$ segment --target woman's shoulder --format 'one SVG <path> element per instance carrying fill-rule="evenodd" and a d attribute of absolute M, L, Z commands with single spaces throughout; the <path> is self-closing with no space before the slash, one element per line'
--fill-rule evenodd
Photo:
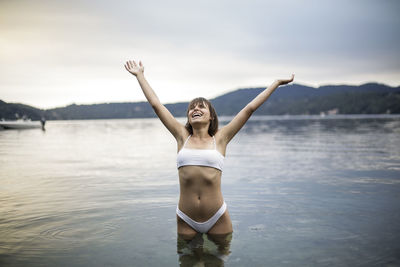
<path fill-rule="evenodd" d="M 180 134 L 176 137 L 177 144 L 179 149 L 183 146 L 186 141 L 190 136 L 189 130 L 188 132 L 186 128 L 182 130 Z"/>
<path fill-rule="evenodd" d="M 225 152 L 227 144 L 226 137 L 223 132 L 219 129 L 214 135 L 215 140 L 216 144 L 220 151 L 221 151 Z"/>

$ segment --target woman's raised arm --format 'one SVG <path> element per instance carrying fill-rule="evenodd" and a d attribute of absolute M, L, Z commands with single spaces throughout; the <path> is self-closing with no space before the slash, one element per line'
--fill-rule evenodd
<path fill-rule="evenodd" d="M 232 121 L 218 131 L 218 134 L 223 138 L 221 138 L 227 145 L 230 141 L 243 126 L 258 107 L 262 105 L 270 96 L 274 91 L 277 88 L 281 85 L 288 84 L 294 80 L 294 75 L 293 73 L 290 79 L 282 79 L 274 81 L 274 82 L 256 97 L 241 110 L 232 120 Z"/>
<path fill-rule="evenodd" d="M 165 106 L 161 103 L 159 99 L 147 81 L 144 76 L 144 66 L 140 60 L 138 65 L 134 60 L 126 61 L 125 67 L 127 71 L 134 75 L 137 79 L 146 98 L 159 118 L 162 122 L 175 138 L 178 142 L 183 140 L 184 136 L 185 128 L 182 124 L 178 122 Z"/>

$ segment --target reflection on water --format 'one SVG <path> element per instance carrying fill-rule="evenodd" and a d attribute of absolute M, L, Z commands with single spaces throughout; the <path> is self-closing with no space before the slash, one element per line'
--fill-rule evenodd
<path fill-rule="evenodd" d="M 184 267 L 195 266 L 224 266 L 224 263 L 227 259 L 230 253 L 230 246 L 232 238 L 232 234 L 217 235 L 205 234 L 201 234 L 199 233 L 194 236 L 189 237 L 178 234 L 177 241 L 177 250 L 179 257 L 179 262 L 180 266 Z"/>
<path fill-rule="evenodd" d="M 223 197 L 229 206 L 234 230 L 232 243 L 229 238 L 220 241 L 209 235 L 199 235 L 191 241 L 177 238 L 175 210 L 179 194 L 175 140 L 157 119 L 79 121 L 48 121 L 46 130 L 0 131 L 0 266 L 161 266 L 174 266 L 194 263 L 235 266 L 293 266 L 304 265 L 323 266 L 400 265 L 400 205 L 400 116 L 336 116 L 321 118 L 317 116 L 264 116 L 252 118 L 232 141 L 228 147 L 222 182 Z M 225 124 L 231 118 L 221 118 L 221 124 Z"/>
<path fill-rule="evenodd" d="M 398 120 L 393 120 L 393 116 L 372 117 L 366 116 L 365 117 L 346 115 L 348 116 L 340 117 L 335 116 L 335 119 L 322 119 L 317 116 L 310 116 L 306 119 L 292 118 L 283 119 L 280 117 L 255 117 L 250 119 L 242 130 L 246 131 L 249 133 L 276 132 L 285 133 L 285 135 L 294 135 L 299 134 L 303 135 L 308 133 L 311 134 L 317 132 L 315 131 L 326 133 L 367 133 L 373 129 L 375 134 L 376 131 L 384 133 L 391 133 L 395 132 L 399 133 L 400 121 Z"/>

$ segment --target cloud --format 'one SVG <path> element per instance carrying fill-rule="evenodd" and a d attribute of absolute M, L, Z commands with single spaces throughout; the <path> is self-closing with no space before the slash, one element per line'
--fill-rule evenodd
<path fill-rule="evenodd" d="M 2 37 L 0 44 L 0 98 L 7 101 L 18 101 L 45 107 L 67 104 L 74 102 L 81 103 L 145 100 L 135 80 L 122 68 L 126 59 L 142 59 L 145 64 L 147 77 L 163 102 L 183 101 L 199 95 L 213 97 L 227 91 L 242 87 L 267 85 L 274 80 L 295 72 L 297 81 L 313 85 L 332 83 L 349 83 L 358 84 L 368 81 L 377 81 L 395 85 L 399 84 L 400 65 L 399 40 L 400 19 L 397 15 L 400 5 L 397 1 L 310 1 L 190 1 L 92 1 L 1 1 L 0 6 L 0 29 Z"/>

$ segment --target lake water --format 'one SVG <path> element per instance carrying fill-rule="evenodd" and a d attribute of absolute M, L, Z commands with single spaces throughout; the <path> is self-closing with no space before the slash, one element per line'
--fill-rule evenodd
<path fill-rule="evenodd" d="M 321 118 L 317 116 L 264 116 L 252 118 L 229 145 L 222 180 L 222 190 L 233 222 L 234 234 L 219 240 L 206 235 L 198 235 L 191 242 L 177 238 L 175 209 L 178 201 L 179 190 L 176 166 L 176 146 L 173 138 L 157 119 L 74 121 L 49 121 L 46 125 L 47 130 L 0 131 L 0 266 L 179 266 L 345 266 L 400 266 L 400 116 L 338 116 Z M 231 118 L 221 118 L 224 125 Z"/>

